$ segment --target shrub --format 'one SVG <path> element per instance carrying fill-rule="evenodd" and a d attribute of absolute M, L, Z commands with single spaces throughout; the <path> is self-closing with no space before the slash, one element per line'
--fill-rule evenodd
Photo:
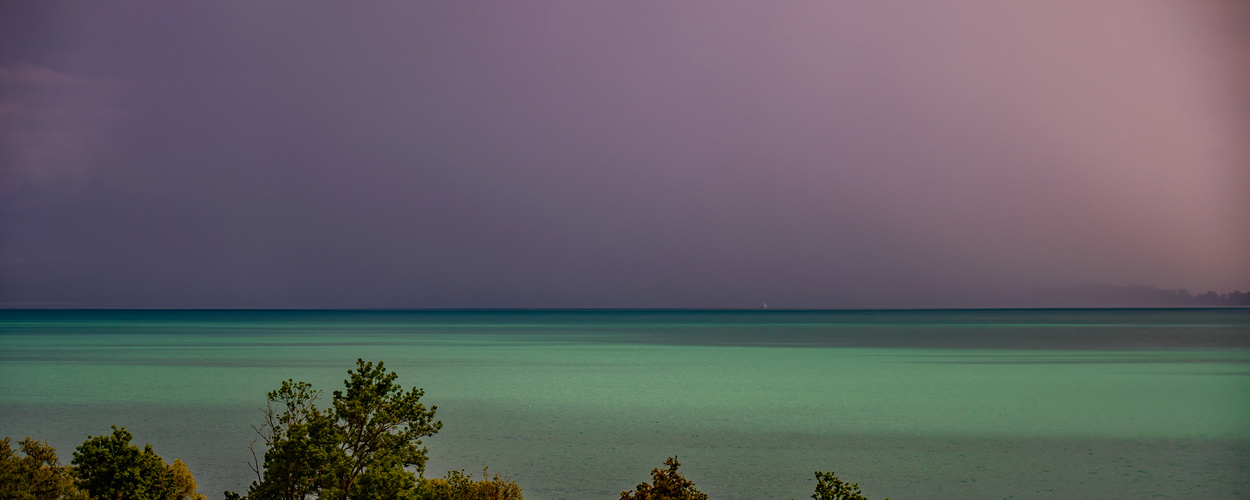
<path fill-rule="evenodd" d="M 492 477 L 488 476 L 484 467 L 481 480 L 474 480 L 472 475 L 457 470 L 448 471 L 444 478 L 422 479 L 418 497 L 421 500 L 523 500 L 521 487 L 506 477 L 501 478 L 497 473 Z"/>

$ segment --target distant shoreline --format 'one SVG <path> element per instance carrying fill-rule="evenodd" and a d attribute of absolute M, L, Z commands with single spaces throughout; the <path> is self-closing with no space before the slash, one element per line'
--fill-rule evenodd
<path fill-rule="evenodd" d="M 151 311 L 174 312 L 186 311 L 209 312 L 215 311 L 226 312 L 238 311 L 242 312 L 289 311 L 312 312 L 532 312 L 750 312 L 758 312 L 764 314 L 778 312 L 894 312 L 993 311 L 1134 310 L 1192 310 L 1215 309 L 1250 309 L 1250 304 L 1230 305 L 1124 305 L 1102 306 L 1033 306 L 939 307 L 861 308 L 795 308 L 771 307 L 767 309 L 753 308 L 622 308 L 597 307 L 541 308 L 504 307 L 494 308 L 308 308 L 293 307 L 271 308 L 213 307 L 72 307 L 20 307 L 0 306 L 0 312 L 41 311 L 99 311 L 138 312 Z"/>

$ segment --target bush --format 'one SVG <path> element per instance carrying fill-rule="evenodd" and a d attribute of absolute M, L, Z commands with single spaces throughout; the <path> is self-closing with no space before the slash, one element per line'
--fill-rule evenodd
<path fill-rule="evenodd" d="M 482 479 L 478 481 L 473 480 L 472 475 L 457 470 L 449 471 L 443 478 L 425 479 L 421 480 L 418 497 L 421 500 L 523 500 L 521 487 L 506 477 L 501 478 L 497 473 L 492 477 L 488 476 L 485 467 L 482 473 Z"/>

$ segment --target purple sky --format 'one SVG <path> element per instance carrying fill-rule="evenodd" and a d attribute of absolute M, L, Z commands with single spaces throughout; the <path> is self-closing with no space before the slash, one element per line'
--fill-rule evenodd
<path fill-rule="evenodd" d="M 378 2 L 370 8 L 347 2 L 55 2 L 0 2 L 0 306 L 123 307 L 756 307 L 932 307 L 992 305 L 997 297 L 1045 287 L 1107 283 L 1227 291 L 1250 285 L 1250 2 L 1181 0 L 906 2 L 756 1 Z"/>

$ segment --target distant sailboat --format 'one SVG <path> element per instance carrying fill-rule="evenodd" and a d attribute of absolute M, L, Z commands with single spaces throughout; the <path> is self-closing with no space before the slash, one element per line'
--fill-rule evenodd
<path fill-rule="evenodd" d="M 763 302 L 761 309 L 767 309 L 768 307 L 768 306 L 766 302 Z"/>

